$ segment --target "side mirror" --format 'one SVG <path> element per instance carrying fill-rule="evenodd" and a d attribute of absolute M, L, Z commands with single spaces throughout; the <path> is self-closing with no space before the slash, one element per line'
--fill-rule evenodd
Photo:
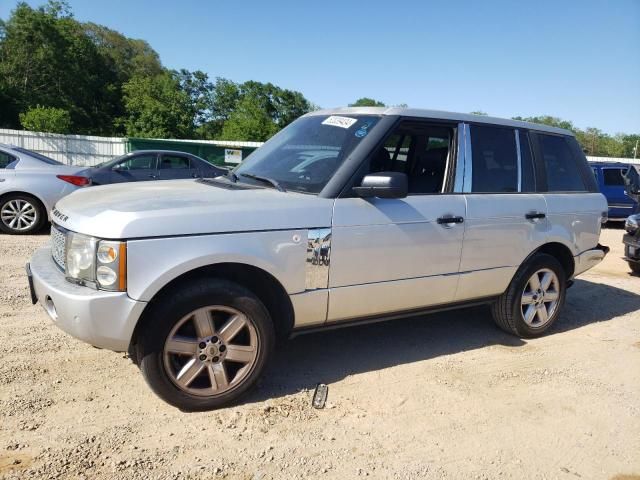
<path fill-rule="evenodd" d="M 403 198 L 407 196 L 408 190 L 408 178 L 405 173 L 397 172 L 380 172 L 371 174 L 365 176 L 360 186 L 352 188 L 355 194 L 363 198 L 375 197 L 384 198 Z"/>

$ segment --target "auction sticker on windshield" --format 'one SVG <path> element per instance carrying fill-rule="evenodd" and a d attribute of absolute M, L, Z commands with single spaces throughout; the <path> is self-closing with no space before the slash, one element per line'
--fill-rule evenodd
<path fill-rule="evenodd" d="M 329 125 L 347 129 L 351 127 L 355 123 L 357 122 L 357 119 L 347 117 L 339 116 L 330 116 L 321 123 L 324 125 Z"/>

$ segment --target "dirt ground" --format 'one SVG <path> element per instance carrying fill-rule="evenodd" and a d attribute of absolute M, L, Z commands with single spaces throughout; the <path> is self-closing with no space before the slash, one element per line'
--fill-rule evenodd
<path fill-rule="evenodd" d="M 604 230 L 601 241 L 613 250 L 601 265 L 580 277 L 569 291 L 564 312 L 551 333 L 540 339 L 522 341 L 496 329 L 485 307 L 298 337 L 281 348 L 260 386 L 240 406 L 207 413 L 185 414 L 167 405 L 152 394 L 135 366 L 121 354 L 96 349 L 73 339 L 54 327 L 41 307 L 31 305 L 23 266 L 34 249 L 48 241 L 47 234 L 25 237 L 0 236 L 0 478 L 83 478 L 292 479 L 296 478 L 467 479 L 631 479 L 640 474 L 640 278 L 631 276 L 622 256 L 621 228 Z M 317 382 L 330 385 L 327 408 L 315 411 L 309 401 Z"/>

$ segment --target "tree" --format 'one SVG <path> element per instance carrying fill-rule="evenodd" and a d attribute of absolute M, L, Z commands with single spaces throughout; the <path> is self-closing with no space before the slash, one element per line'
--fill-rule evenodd
<path fill-rule="evenodd" d="M 244 96 L 226 122 L 225 122 L 222 130 L 221 139 L 226 140 L 253 141 L 265 141 L 278 131 L 278 127 L 269 116 L 263 99 L 254 94 L 250 94 Z"/>
<path fill-rule="evenodd" d="M 25 129 L 38 132 L 63 133 L 69 133 L 71 126 L 71 118 L 68 111 L 60 108 L 50 107 L 44 107 L 39 105 L 30 109 L 25 112 L 19 114 L 20 122 Z"/>
<path fill-rule="evenodd" d="M 4 32 L 0 47 L 0 75 L 3 85 L 2 90 L 9 93 L 12 105 L 8 110 L 0 112 L 0 124 L 19 127 L 17 112 L 25 112 L 30 108 L 39 105 L 61 108 L 69 112 L 74 130 L 80 133 L 106 133 L 111 130 L 112 119 L 108 116 L 113 100 L 109 86 L 109 72 L 95 46 L 85 34 L 80 23 L 73 18 L 66 2 L 50 2 L 44 6 L 34 9 L 23 3 L 18 4 L 3 27 Z"/>
<path fill-rule="evenodd" d="M 387 106 L 384 103 L 371 98 L 365 97 L 364 97 L 357 99 L 355 103 L 349 104 L 349 107 L 383 107 Z"/>
<path fill-rule="evenodd" d="M 153 77 L 138 76 L 133 78 L 123 86 L 125 114 L 122 120 L 127 135 L 135 137 L 168 138 L 192 138 L 194 133 L 194 119 L 196 111 L 188 94 L 181 88 L 180 83 L 174 72 L 166 72 Z"/>

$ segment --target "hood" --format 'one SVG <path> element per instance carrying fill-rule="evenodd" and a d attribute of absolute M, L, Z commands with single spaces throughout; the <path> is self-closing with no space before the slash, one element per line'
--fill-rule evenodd
<path fill-rule="evenodd" d="M 281 192 L 269 188 L 229 189 L 194 180 L 163 181 L 115 184 L 80 189 L 62 199 L 56 204 L 52 217 L 55 223 L 73 231 L 106 239 L 119 239 L 231 232 L 325 227 L 330 225 L 333 205 L 333 200 L 292 192 Z"/>

